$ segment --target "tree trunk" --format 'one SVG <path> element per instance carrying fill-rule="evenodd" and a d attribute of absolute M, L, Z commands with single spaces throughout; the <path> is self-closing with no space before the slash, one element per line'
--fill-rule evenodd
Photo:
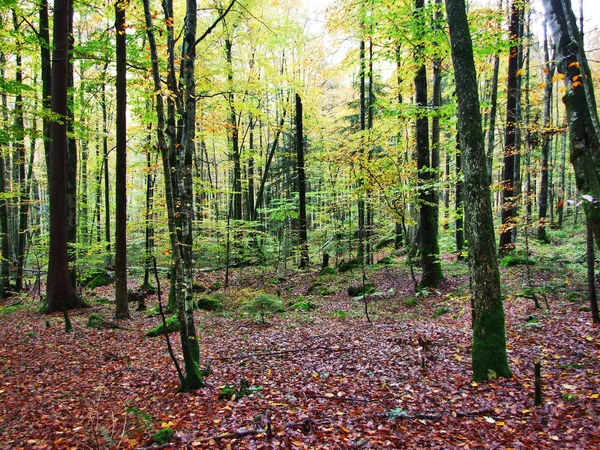
<path fill-rule="evenodd" d="M 501 254 L 511 251 L 514 247 L 512 231 L 515 225 L 514 220 L 515 172 L 516 136 L 517 120 L 518 84 L 517 73 L 519 66 L 518 54 L 519 50 L 518 42 L 520 15 L 519 0 L 513 0 L 511 5 L 510 24 L 509 32 L 511 44 L 509 52 L 508 68 L 507 97 L 504 159 L 501 216 L 502 221 L 499 248 Z"/>
<path fill-rule="evenodd" d="M 420 211 L 420 249 L 422 268 L 422 278 L 420 284 L 421 288 L 437 286 L 443 277 L 440 266 L 437 224 L 435 217 L 435 187 L 431 185 L 433 181 L 429 151 L 429 121 L 425 110 L 427 106 L 427 83 L 426 68 L 422 60 L 422 48 L 418 45 L 416 57 L 418 66 L 414 81 L 415 91 L 415 98 L 418 109 L 416 121 L 416 143 L 418 176 L 420 187 L 419 191 Z M 415 5 L 419 20 L 423 19 L 424 0 L 416 0 Z"/>
<path fill-rule="evenodd" d="M 548 207 L 548 191 L 549 187 L 548 182 L 549 158 L 551 143 L 552 129 L 551 111 L 553 83 L 552 79 L 554 75 L 554 65 L 550 60 L 546 27 L 544 27 L 544 56 L 545 60 L 544 69 L 545 77 L 543 114 L 542 123 L 542 137 L 540 167 L 540 188 L 538 198 L 538 218 L 537 239 L 541 242 L 548 243 L 549 241 L 545 227 L 545 223 Z"/>
<path fill-rule="evenodd" d="M 42 90 L 42 106 L 45 111 L 50 111 L 51 105 L 51 62 L 49 29 L 48 4 L 48 0 L 40 0 L 39 19 L 40 56 L 41 64 Z M 43 119 L 43 136 L 47 137 L 50 136 L 50 122 L 45 114 Z M 44 139 L 44 150 L 46 161 L 50 161 L 50 143 L 49 139 Z"/>
<path fill-rule="evenodd" d="M 456 143 L 455 173 L 456 177 L 455 190 L 455 245 L 458 262 L 464 260 L 464 215 L 463 192 L 463 183 L 462 181 L 463 177 L 461 157 L 460 136 L 460 131 L 457 130 Z"/>
<path fill-rule="evenodd" d="M 295 97 L 296 105 L 296 140 L 297 162 L 298 183 L 299 203 L 299 234 L 300 256 L 300 263 L 299 268 L 303 269 L 307 267 L 309 262 L 307 229 L 306 199 L 306 181 L 304 155 L 303 122 L 302 102 L 300 97 L 297 93 Z"/>
<path fill-rule="evenodd" d="M 108 118 L 106 92 L 106 83 L 103 81 L 101 92 L 102 113 L 103 123 L 103 150 L 104 184 L 104 195 L 105 213 L 104 217 L 105 221 L 105 234 L 106 248 L 109 253 L 111 252 L 111 243 L 110 196 L 109 171 L 108 156 Z"/>
<path fill-rule="evenodd" d="M 581 38 L 571 6 L 570 0 L 545 0 L 546 18 L 551 27 L 557 47 L 558 71 L 565 75 L 566 92 L 563 98 L 566 107 L 570 141 L 570 159 L 573 165 L 577 187 L 584 196 L 584 210 L 590 222 L 597 246 L 600 246 L 600 210 L 598 202 L 600 198 L 600 127 L 597 114 L 595 97 L 590 72 Z"/>
<path fill-rule="evenodd" d="M 54 8 L 52 82 L 51 111 L 63 120 L 51 122 L 51 147 L 48 174 L 50 210 L 50 244 L 46 292 L 47 312 L 70 310 L 83 305 L 72 286 L 69 274 L 67 231 L 67 187 L 66 183 L 67 167 L 67 131 L 66 120 L 68 112 L 67 105 L 67 85 L 69 50 L 68 36 L 69 28 L 69 0 L 55 0 Z"/>
<path fill-rule="evenodd" d="M 488 184 L 492 184 L 494 146 L 495 142 L 495 133 L 497 110 L 497 104 L 499 77 L 500 58 L 497 52 L 494 56 L 494 65 L 492 79 L 490 104 L 489 123 L 489 127 L 487 135 L 487 162 Z M 498 10 L 501 14 L 503 0 L 498 0 Z"/>
<path fill-rule="evenodd" d="M 126 182 L 127 168 L 127 123 L 126 116 L 127 110 L 126 55 L 126 3 L 118 0 L 115 5 L 116 53 L 116 164 L 115 197 L 116 214 L 115 239 L 115 318 L 126 319 L 130 317 L 128 305 L 127 272 L 127 186 Z"/>
<path fill-rule="evenodd" d="M 495 245 L 495 239 L 489 186 L 487 182 L 487 168 L 477 87 L 477 81 L 471 41 L 464 0 L 446 0 L 446 8 L 448 19 L 459 112 L 458 123 L 463 161 L 465 208 L 465 226 L 469 249 L 469 266 L 471 277 L 471 292 L 473 307 L 473 330 L 472 357 L 473 379 L 477 381 L 487 380 L 490 376 L 511 377 L 506 351 L 505 323 Z"/>
<path fill-rule="evenodd" d="M 9 241 L 9 231 L 7 199 L 7 189 L 4 154 L 9 145 L 5 140 L 0 143 L 0 234 L 2 257 L 0 263 L 0 299 L 4 298 L 9 294 L 10 288 L 10 273 L 9 254 L 10 250 Z M 6 128 L 8 125 L 8 109 L 6 92 L 3 91 L 0 95 L 2 100 L 1 105 L 4 112 L 2 117 L 4 122 L 2 133 L 6 138 L 9 134 Z M 0 51 L 0 81 L 5 82 L 5 71 L 6 57 L 4 53 Z M 0 17 L 0 26 L 3 20 Z"/>

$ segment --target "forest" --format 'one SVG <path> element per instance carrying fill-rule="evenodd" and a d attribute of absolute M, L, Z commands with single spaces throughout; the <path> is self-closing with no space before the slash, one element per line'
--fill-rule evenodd
<path fill-rule="evenodd" d="M 277 0 L 154 1 L 0 0 L 0 377 L 0 447 L 10 449 L 273 448 L 600 448 L 600 341 L 597 285 L 600 275 L 600 126 L 594 89 L 600 70 L 600 29 L 582 2 L 567 0 L 369 0 L 324 2 Z"/>

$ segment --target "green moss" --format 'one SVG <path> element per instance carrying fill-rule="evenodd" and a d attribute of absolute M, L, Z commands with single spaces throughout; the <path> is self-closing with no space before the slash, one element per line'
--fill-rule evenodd
<path fill-rule="evenodd" d="M 375 284 L 371 283 L 367 283 L 356 286 L 349 286 L 347 290 L 349 296 L 354 297 L 361 296 L 365 294 L 369 294 L 375 292 L 376 288 Z"/>
<path fill-rule="evenodd" d="M 262 292 L 257 294 L 254 298 L 246 302 L 242 307 L 242 311 L 255 317 L 260 317 L 264 324 L 266 316 L 284 311 L 283 304 L 279 298 L 271 294 Z"/>
<path fill-rule="evenodd" d="M 534 265 L 535 261 L 530 258 L 519 256 L 514 255 L 510 255 L 503 258 L 500 263 L 500 266 L 505 268 L 514 266 L 519 265 L 523 265 L 527 264 L 530 265 Z"/>
<path fill-rule="evenodd" d="M 378 241 L 375 245 L 375 250 L 379 250 L 383 248 L 390 247 L 394 246 L 395 242 L 395 238 L 393 237 L 387 237 L 389 238 L 384 238 Z"/>
<path fill-rule="evenodd" d="M 417 299 L 414 297 L 410 297 L 404 300 L 404 305 L 407 307 L 412 307 L 416 305 L 417 303 Z"/>
<path fill-rule="evenodd" d="M 433 318 L 438 318 L 443 315 L 447 314 L 449 312 L 449 308 L 448 307 L 444 305 L 436 309 L 434 313 L 433 314 Z"/>
<path fill-rule="evenodd" d="M 474 322 L 472 349 L 472 359 L 473 381 L 483 381 L 488 380 L 489 370 L 493 371 L 499 377 L 511 378 L 512 374 L 508 365 L 506 350 L 505 323 L 502 302 L 498 299 L 487 311 L 481 312 Z"/>
<path fill-rule="evenodd" d="M 180 325 L 176 315 L 166 318 L 166 322 L 167 328 L 166 333 L 176 332 L 180 330 Z M 165 334 L 164 324 L 161 321 L 158 326 L 147 331 L 145 334 L 146 337 L 156 337 Z"/>
<path fill-rule="evenodd" d="M 209 286 L 209 290 L 212 291 L 216 291 L 222 289 L 222 284 L 219 282 L 214 282 Z"/>
<path fill-rule="evenodd" d="M 269 284 L 278 285 L 286 281 L 286 277 L 285 277 L 281 275 L 276 275 L 274 278 L 269 281 Z"/>
<path fill-rule="evenodd" d="M 391 256 L 387 256 L 382 258 L 377 262 L 377 263 L 381 265 L 389 265 L 394 263 L 394 261 L 392 257 Z"/>
<path fill-rule="evenodd" d="M 346 272 L 354 269 L 357 268 L 361 267 L 361 262 L 357 257 L 346 262 L 342 262 L 339 266 L 338 269 L 340 273 Z"/>
<path fill-rule="evenodd" d="M 7 305 L 9 306 L 0 307 L 0 316 L 5 315 L 7 315 L 15 312 L 19 310 L 24 308 L 24 306 L 22 305 Z"/>
<path fill-rule="evenodd" d="M 99 313 L 93 312 L 88 317 L 88 319 L 87 326 L 91 328 L 100 328 L 105 325 L 108 321 L 107 318 L 103 315 Z"/>
<path fill-rule="evenodd" d="M 219 311 L 223 309 L 222 303 L 218 299 L 210 297 L 203 296 L 198 298 L 195 302 L 195 308 L 198 309 L 208 311 Z"/>
<path fill-rule="evenodd" d="M 168 427 L 161 429 L 154 434 L 153 438 L 153 442 L 160 445 L 165 444 L 172 442 L 175 438 L 175 434 L 172 428 Z"/>
<path fill-rule="evenodd" d="M 336 269 L 333 267 L 327 266 L 329 267 L 325 267 L 320 271 L 319 275 L 320 277 L 327 276 L 335 276 L 337 273 Z"/>
<path fill-rule="evenodd" d="M 206 291 L 207 289 L 205 286 L 197 283 L 193 283 L 192 289 L 194 293 L 202 293 Z"/>
<path fill-rule="evenodd" d="M 301 310 L 306 311 L 315 310 L 317 307 L 315 303 L 311 301 L 299 301 L 299 302 L 292 304 L 290 307 L 291 310 Z"/>
<path fill-rule="evenodd" d="M 101 269 L 92 269 L 84 274 L 81 279 L 82 283 L 90 289 L 94 289 L 98 287 L 108 285 L 114 282 L 114 278 L 107 270 Z"/>

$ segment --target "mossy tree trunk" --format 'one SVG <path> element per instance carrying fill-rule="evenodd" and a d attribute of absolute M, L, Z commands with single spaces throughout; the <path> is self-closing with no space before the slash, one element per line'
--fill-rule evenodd
<path fill-rule="evenodd" d="M 471 277 L 471 293 L 473 304 L 473 328 L 472 357 L 473 379 L 477 381 L 486 380 L 493 373 L 501 377 L 511 377 L 511 372 L 507 362 L 504 311 L 501 297 L 500 280 L 495 247 L 495 236 L 492 218 L 491 198 L 487 175 L 486 160 L 472 45 L 465 7 L 464 0 L 446 0 L 446 7 L 449 25 L 459 113 L 458 124 L 460 135 L 464 184 L 465 228 L 469 252 L 469 266 Z"/>

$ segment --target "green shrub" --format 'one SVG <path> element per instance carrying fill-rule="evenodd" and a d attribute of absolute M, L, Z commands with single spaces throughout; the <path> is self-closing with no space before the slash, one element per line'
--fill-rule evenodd
<path fill-rule="evenodd" d="M 438 318 L 443 315 L 449 312 L 449 308 L 446 306 L 442 306 L 438 308 L 434 311 L 433 318 Z"/>
<path fill-rule="evenodd" d="M 414 297 L 410 297 L 404 300 L 404 305 L 407 307 L 412 307 L 416 305 L 417 303 L 417 299 Z"/>
<path fill-rule="evenodd" d="M 337 273 L 336 269 L 334 267 L 328 266 L 329 267 L 325 267 L 320 271 L 319 275 L 320 277 L 327 276 L 335 276 Z"/>
<path fill-rule="evenodd" d="M 175 438 L 175 434 L 172 428 L 168 427 L 161 429 L 154 434 L 153 438 L 153 442 L 160 445 L 165 444 L 172 442 Z"/>
<path fill-rule="evenodd" d="M 501 259 L 500 266 L 505 268 L 514 266 L 519 265 L 526 265 L 524 264 L 532 265 L 536 262 L 530 258 L 528 258 L 521 256 L 511 255 Z"/>
<path fill-rule="evenodd" d="M 222 288 L 222 284 L 218 281 L 213 283 L 209 286 L 209 290 L 212 291 L 216 291 L 221 289 Z"/>
<path fill-rule="evenodd" d="M 223 309 L 222 303 L 218 299 L 210 297 L 203 296 L 198 298 L 195 302 L 195 308 L 198 309 L 208 311 L 219 311 Z"/>
<path fill-rule="evenodd" d="M 261 318 L 261 322 L 265 323 L 265 318 L 269 315 L 284 311 L 283 304 L 276 295 L 261 292 L 256 294 L 254 298 L 246 302 L 242 307 L 242 311 L 252 316 Z"/>
<path fill-rule="evenodd" d="M 161 321 L 158 326 L 147 331 L 145 334 L 146 337 L 156 337 L 163 334 L 167 333 L 178 332 L 180 329 L 180 325 L 178 321 L 177 316 L 174 315 L 166 318 L 166 322 L 167 328 L 165 333 L 164 323 Z"/>

